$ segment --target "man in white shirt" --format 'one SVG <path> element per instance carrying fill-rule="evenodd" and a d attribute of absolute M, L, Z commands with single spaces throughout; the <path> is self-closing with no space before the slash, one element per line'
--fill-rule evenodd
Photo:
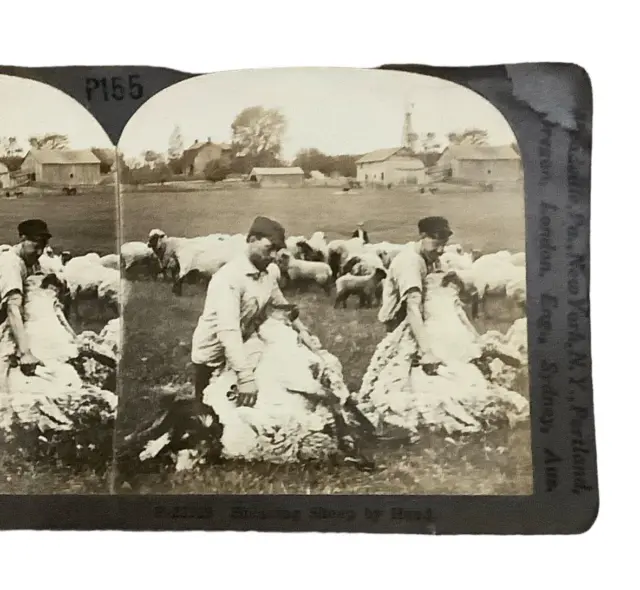
<path fill-rule="evenodd" d="M 423 309 L 427 286 L 427 275 L 435 268 L 452 233 L 446 218 L 434 216 L 421 219 L 418 223 L 419 239 L 410 243 L 394 258 L 389 267 L 383 289 L 383 300 L 378 316 L 379 321 L 384 323 L 388 332 L 393 331 L 406 317 L 417 342 L 422 365 L 430 368 L 433 363 L 428 352 L 429 347 L 424 337 L 423 322 Z"/>
<path fill-rule="evenodd" d="M 251 407 L 255 404 L 258 393 L 254 376 L 254 368 L 244 351 L 244 343 L 266 318 L 269 306 L 295 310 L 287 301 L 280 290 L 277 280 L 279 272 L 275 263 L 277 252 L 285 247 L 285 231 L 279 223 L 265 217 L 256 217 L 248 233 L 246 251 L 241 255 L 225 264 L 210 280 L 203 311 L 193 335 L 191 356 L 195 371 L 195 395 L 198 400 L 202 400 L 203 393 L 216 369 L 226 365 L 236 372 L 238 379 L 238 404 Z M 300 334 L 304 342 L 314 351 L 320 346 L 296 316 L 292 325 Z"/>
<path fill-rule="evenodd" d="M 18 224 L 19 243 L 0 255 L 0 340 L 13 343 L 9 349 L 3 350 L 0 361 L 1 381 L 5 378 L 11 361 L 11 357 L 16 357 L 23 372 L 29 376 L 41 362 L 32 354 L 23 321 L 24 285 L 26 278 L 39 270 L 38 261 L 51 237 L 46 223 L 39 219 L 29 219 Z"/>

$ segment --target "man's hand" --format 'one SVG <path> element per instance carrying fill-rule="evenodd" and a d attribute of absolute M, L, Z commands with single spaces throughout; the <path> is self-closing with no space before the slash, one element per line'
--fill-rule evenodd
<path fill-rule="evenodd" d="M 19 362 L 20 367 L 22 371 L 25 375 L 30 376 L 34 375 L 37 366 L 42 366 L 43 364 L 40 360 L 35 357 L 31 352 L 27 352 L 20 357 Z"/>
<path fill-rule="evenodd" d="M 257 400 L 258 391 L 256 386 L 255 381 L 252 380 L 238 385 L 237 389 L 238 393 L 236 400 L 236 404 L 239 406 L 252 407 L 254 406 Z"/>

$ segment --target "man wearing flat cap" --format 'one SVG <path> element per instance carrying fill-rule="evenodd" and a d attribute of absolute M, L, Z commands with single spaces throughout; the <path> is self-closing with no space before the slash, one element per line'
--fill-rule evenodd
<path fill-rule="evenodd" d="M 227 366 L 237 374 L 238 396 L 237 401 L 239 405 L 254 406 L 258 393 L 254 376 L 254 368 L 244 351 L 244 343 L 266 317 L 269 307 L 291 308 L 281 291 L 277 282 L 281 272 L 275 263 L 277 252 L 285 247 L 285 231 L 280 224 L 266 217 L 256 217 L 247 235 L 246 250 L 238 257 L 229 261 L 210 279 L 203 312 L 199 319 L 193 335 L 191 356 L 194 369 L 196 399 L 202 400 L 203 393 L 216 369 Z M 308 346 L 315 350 L 319 346 L 296 316 L 293 326 Z"/>
<path fill-rule="evenodd" d="M 394 258 L 389 267 L 387 277 L 384 284 L 382 305 L 377 318 L 385 324 L 388 332 L 393 331 L 406 317 L 417 341 L 424 364 L 429 364 L 428 353 L 428 343 L 424 342 L 422 326 L 423 322 L 422 311 L 426 294 L 427 274 L 434 270 L 452 233 L 447 220 L 442 217 L 434 216 L 421 219 L 418 223 L 419 240 L 410 243 Z"/>
<path fill-rule="evenodd" d="M 23 321 L 23 304 L 24 286 L 26 278 L 39 270 L 38 260 L 47 246 L 51 236 L 46 223 L 39 219 L 31 219 L 21 222 L 18 226 L 19 243 L 0 255 L 0 333 L 3 337 L 7 330 L 11 336 L 10 340 L 15 344 L 15 350 L 9 351 L 2 351 L 2 359 L 0 359 L 1 381 L 5 378 L 9 367 L 10 357 L 16 356 L 21 368 L 25 374 L 33 374 L 36 367 L 40 362 L 31 352 Z"/>

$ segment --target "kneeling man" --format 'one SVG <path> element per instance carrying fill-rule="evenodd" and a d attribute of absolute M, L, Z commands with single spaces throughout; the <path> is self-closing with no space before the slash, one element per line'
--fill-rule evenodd
<path fill-rule="evenodd" d="M 266 217 L 256 217 L 248 233 L 246 251 L 226 264 L 210 279 L 203 311 L 193 335 L 191 356 L 195 371 L 195 397 L 200 401 L 214 371 L 224 366 L 231 368 L 238 376 L 238 405 L 251 406 L 255 405 L 258 393 L 254 375 L 254 368 L 245 354 L 244 343 L 259 327 L 264 320 L 270 307 L 283 309 L 292 308 L 283 295 L 278 284 L 279 268 L 274 264 L 279 250 L 285 248 L 285 231 L 280 224 Z M 293 321 L 293 328 L 299 332 L 304 343 L 313 350 L 318 350 L 318 344 L 298 318 Z"/>

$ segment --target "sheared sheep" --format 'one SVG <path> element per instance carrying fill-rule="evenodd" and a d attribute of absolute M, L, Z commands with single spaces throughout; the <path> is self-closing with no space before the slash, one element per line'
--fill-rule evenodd
<path fill-rule="evenodd" d="M 382 283 L 386 275 L 386 271 L 381 268 L 376 268 L 371 274 L 363 276 L 359 276 L 348 274 L 343 275 L 336 280 L 336 296 L 334 307 L 337 308 L 341 304 L 346 310 L 348 298 L 352 295 L 358 295 L 360 302 L 360 308 L 367 307 L 372 307 L 373 303 L 379 304 L 382 296 Z"/>

